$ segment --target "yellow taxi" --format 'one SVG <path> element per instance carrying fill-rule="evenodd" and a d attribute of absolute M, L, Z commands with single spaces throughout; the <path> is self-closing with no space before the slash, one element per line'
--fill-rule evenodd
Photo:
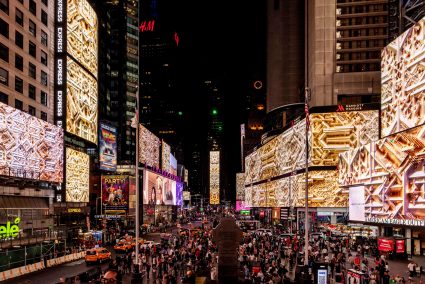
<path fill-rule="evenodd" d="M 131 245 L 132 243 L 132 248 L 135 248 L 136 244 L 136 242 L 135 237 L 133 240 L 132 238 Z M 145 241 L 144 239 L 140 238 L 138 240 L 139 245 L 143 245 Z"/>
<path fill-rule="evenodd" d="M 108 260 L 111 260 L 112 256 L 110 251 L 105 248 L 94 248 L 86 251 L 85 260 L 85 261 L 87 264 L 92 263 L 97 263 L 97 262 L 101 263 Z"/>
<path fill-rule="evenodd" d="M 117 251 L 124 251 L 126 252 L 132 249 L 133 249 L 134 246 L 132 241 L 130 240 L 120 239 L 116 245 L 114 245 L 114 250 Z"/>

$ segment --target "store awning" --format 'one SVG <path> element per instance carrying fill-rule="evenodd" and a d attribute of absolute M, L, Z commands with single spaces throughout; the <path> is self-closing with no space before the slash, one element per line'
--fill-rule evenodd
<path fill-rule="evenodd" d="M 0 208 L 3 209 L 49 209 L 48 201 L 46 198 L 32 197 L 10 196 L 0 196 Z"/>

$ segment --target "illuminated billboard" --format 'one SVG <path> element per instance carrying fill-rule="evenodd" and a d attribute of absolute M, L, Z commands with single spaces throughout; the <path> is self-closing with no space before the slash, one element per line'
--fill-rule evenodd
<path fill-rule="evenodd" d="M 114 211 L 114 214 L 125 214 L 128 209 L 129 203 L 129 176 L 117 175 L 107 175 L 103 176 L 102 174 L 101 181 L 101 185 L 102 199 L 103 209 L 107 214 L 109 210 L 110 211 Z"/>
<path fill-rule="evenodd" d="M 188 172 L 189 174 L 188 170 L 189 169 L 184 169 L 184 181 L 188 186 Z"/>
<path fill-rule="evenodd" d="M 215 205 L 220 204 L 220 152 L 218 151 L 210 151 L 210 155 L 209 176 L 209 187 L 210 197 L 209 202 L 211 205 Z"/>
<path fill-rule="evenodd" d="M 117 128 L 104 123 L 100 123 L 99 136 L 99 157 L 100 169 L 102 170 L 115 172 L 117 168 Z"/>
<path fill-rule="evenodd" d="M 89 202 L 89 155 L 71 148 L 66 148 L 66 202 Z"/>
<path fill-rule="evenodd" d="M 191 193 L 188 191 L 183 191 L 183 200 L 186 201 L 190 201 L 191 199 Z"/>
<path fill-rule="evenodd" d="M 173 154 L 170 153 L 170 173 L 176 176 L 177 176 L 177 161 Z"/>
<path fill-rule="evenodd" d="M 179 206 L 183 205 L 183 187 L 184 187 L 182 182 L 176 182 L 176 205 Z"/>
<path fill-rule="evenodd" d="M 415 25 L 409 29 L 384 48 L 382 52 L 381 69 L 381 106 L 382 114 L 381 121 L 382 137 L 396 133 L 425 123 L 425 22 L 425 17 Z"/>
<path fill-rule="evenodd" d="M 97 31 L 98 25 L 96 13 L 87 0 L 67 0 L 67 53 L 86 68 L 93 76 L 97 77 L 98 69 L 98 42 Z"/>
<path fill-rule="evenodd" d="M 161 158 L 161 162 L 162 170 L 166 171 L 166 172 L 170 173 L 170 162 L 171 148 L 163 139 L 162 142 L 162 147 Z"/>
<path fill-rule="evenodd" d="M 245 187 L 245 173 L 236 173 L 236 200 L 245 200 Z"/>
<path fill-rule="evenodd" d="M 425 222 L 425 206 L 424 191 L 425 176 L 424 172 L 425 160 L 423 154 L 425 150 L 425 126 L 421 126 L 389 136 L 377 141 L 340 154 L 339 171 L 339 182 L 342 187 L 364 186 L 365 222 L 396 224 L 406 224 L 415 225 L 414 220 L 420 220 Z"/>
<path fill-rule="evenodd" d="M 161 140 L 157 137 L 145 127 L 139 123 L 139 162 L 149 166 L 153 166 L 159 169 L 159 164 L 160 156 L 159 151 L 161 144 Z"/>
<path fill-rule="evenodd" d="M 177 186 L 176 181 L 163 176 L 151 171 L 146 170 L 146 177 L 144 181 L 143 199 L 143 203 L 150 205 L 177 205 L 177 198 L 176 194 Z"/>
<path fill-rule="evenodd" d="M 63 132 L 62 128 L 55 126 L 33 116 L 2 103 L 0 103 L 0 175 L 4 175 L 25 178 L 54 182 L 63 182 Z"/>

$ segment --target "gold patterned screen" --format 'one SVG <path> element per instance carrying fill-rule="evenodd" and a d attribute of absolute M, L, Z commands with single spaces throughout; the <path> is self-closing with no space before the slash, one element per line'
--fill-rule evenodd
<path fill-rule="evenodd" d="M 381 71 L 381 105 L 382 113 L 381 122 L 382 136 L 386 136 L 401 131 L 420 125 L 425 123 L 425 17 L 416 24 L 392 42 L 382 51 Z"/>
<path fill-rule="evenodd" d="M 67 61 L 67 99 L 66 104 L 67 108 L 66 129 L 69 132 L 89 141 L 97 144 L 98 135 L 97 134 L 98 114 L 97 103 L 98 105 L 97 81 L 91 76 L 72 59 L 68 58 Z"/>
<path fill-rule="evenodd" d="M 97 28 L 98 26 L 96 14 L 94 10 L 86 0 L 67 0 L 67 52 L 76 60 L 91 72 L 93 76 L 97 77 L 98 71 L 98 60 L 97 56 L 98 52 L 98 45 Z"/>
<path fill-rule="evenodd" d="M 147 165 L 152 166 L 159 168 L 159 164 L 160 156 L 159 150 L 161 145 L 161 140 L 157 137 L 145 127 L 139 123 L 139 162 Z"/>
<path fill-rule="evenodd" d="M 171 149 L 169 145 L 163 141 L 162 142 L 162 152 L 161 156 L 162 158 L 162 170 L 166 171 L 166 172 L 170 173 L 170 157 Z"/>
<path fill-rule="evenodd" d="M 89 202 L 89 155 L 79 151 L 70 148 L 66 148 L 66 202 Z"/>
<path fill-rule="evenodd" d="M 0 103 L 0 175 L 4 175 L 55 182 L 63 182 L 63 132 L 62 128 L 58 127 L 19 110 L 2 103 Z"/>
<path fill-rule="evenodd" d="M 209 177 L 210 199 L 210 204 L 214 205 L 219 204 L 220 204 L 220 152 L 218 151 L 210 151 L 210 168 Z"/>
<path fill-rule="evenodd" d="M 244 189 L 245 183 L 245 173 L 236 173 L 236 200 L 244 201 L 245 199 L 245 193 Z"/>
<path fill-rule="evenodd" d="M 365 218 L 410 219 L 425 219 L 425 191 L 424 187 L 425 181 L 425 126 L 420 126 L 385 138 L 353 150 L 341 154 L 339 165 L 339 182 L 342 186 L 359 185 L 365 185 Z"/>

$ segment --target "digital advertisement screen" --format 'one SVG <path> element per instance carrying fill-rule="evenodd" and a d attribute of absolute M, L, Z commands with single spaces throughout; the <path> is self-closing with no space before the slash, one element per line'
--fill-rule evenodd
<path fill-rule="evenodd" d="M 365 222 L 386 224 L 420 226 L 425 226 L 425 213 L 423 209 L 425 205 L 424 175 L 425 159 L 423 155 L 425 151 L 425 126 L 421 126 L 390 136 L 364 146 L 340 154 L 339 171 L 339 183 L 343 188 L 364 185 Z"/>
<path fill-rule="evenodd" d="M 177 205 L 177 201 L 176 192 L 177 188 L 176 181 L 170 179 L 148 170 L 146 170 L 146 179 L 144 180 L 143 201 L 144 204 L 153 205 Z"/>
<path fill-rule="evenodd" d="M 115 214 L 124 214 L 128 210 L 129 204 L 129 176 L 119 175 L 101 175 L 101 183 L 102 199 L 103 209 L 106 213 L 109 211 L 114 211 Z"/>
<path fill-rule="evenodd" d="M 245 200 L 245 173 L 236 173 L 236 200 Z"/>
<path fill-rule="evenodd" d="M 97 144 L 98 134 L 97 130 L 98 122 L 98 96 L 97 81 L 86 71 L 72 59 L 68 58 L 67 61 L 67 84 L 66 107 L 66 131 L 93 143 Z"/>
<path fill-rule="evenodd" d="M 0 103 L 0 175 L 19 177 L 54 182 L 63 182 L 63 128 L 55 126 L 33 116 L 2 103 Z"/>
<path fill-rule="evenodd" d="M 189 172 L 188 169 L 184 169 L 184 181 L 188 186 L 188 176 Z"/>
<path fill-rule="evenodd" d="M 218 151 L 210 151 L 210 155 L 209 176 L 209 183 L 210 201 L 209 199 L 210 204 L 215 205 L 220 204 L 220 152 Z"/>
<path fill-rule="evenodd" d="M 189 191 L 183 191 L 183 200 L 186 201 L 190 201 L 191 199 L 191 195 Z"/>
<path fill-rule="evenodd" d="M 139 123 L 139 162 L 149 166 L 153 166 L 154 167 L 159 168 L 160 156 L 160 152 L 159 154 L 161 143 L 160 139 L 151 132 L 145 127 Z"/>
<path fill-rule="evenodd" d="M 117 168 L 117 128 L 104 123 L 100 123 L 99 136 L 99 157 L 100 169 L 107 171 L 115 172 Z"/>
<path fill-rule="evenodd" d="M 97 77 L 98 71 L 98 31 L 97 33 L 98 25 L 96 12 L 86 0 L 67 0 L 67 52 L 76 60 L 86 68 L 93 76 Z"/>
<path fill-rule="evenodd" d="M 236 211 L 246 210 L 250 210 L 251 208 L 247 206 L 246 205 L 244 201 L 237 200 L 236 203 Z"/>
<path fill-rule="evenodd" d="M 176 182 L 176 205 L 179 206 L 183 205 L 183 183 L 181 182 Z"/>
<path fill-rule="evenodd" d="M 71 148 L 66 148 L 66 202 L 89 202 L 89 155 Z"/>
<path fill-rule="evenodd" d="M 352 221 L 365 221 L 365 193 L 364 186 L 354 186 L 349 188 L 349 220 Z"/>
<path fill-rule="evenodd" d="M 162 142 L 162 151 L 161 155 L 162 157 L 161 162 L 162 170 L 167 171 L 165 172 L 171 173 L 170 168 L 170 162 L 171 148 L 163 139 Z"/>
<path fill-rule="evenodd" d="M 176 176 L 177 176 L 177 161 L 173 154 L 170 153 L 170 173 Z"/>
<path fill-rule="evenodd" d="M 396 133 L 425 123 L 425 28 L 425 17 L 385 47 L 382 52 L 381 69 L 381 125 L 382 137 Z"/>

